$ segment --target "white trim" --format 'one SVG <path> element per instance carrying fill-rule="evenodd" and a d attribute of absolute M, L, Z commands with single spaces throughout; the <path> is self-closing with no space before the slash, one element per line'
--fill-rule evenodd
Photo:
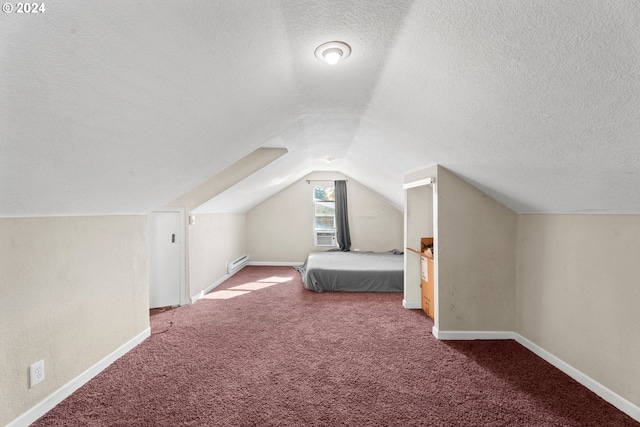
<path fill-rule="evenodd" d="M 408 189 L 421 186 L 434 184 L 432 183 L 436 182 L 434 177 L 428 177 L 428 178 L 410 182 L 408 183 L 403 184 L 403 189 Z"/>
<path fill-rule="evenodd" d="M 289 261 L 281 262 L 256 261 L 255 261 L 251 261 L 246 265 L 253 266 L 291 266 L 291 267 L 304 264 L 304 261 L 293 262 Z"/>
<path fill-rule="evenodd" d="M 637 421 L 640 421 L 640 408 L 634 404 L 606 387 L 570 365 L 519 334 L 514 332 L 514 338 L 517 342 L 557 368 L 593 392 L 606 401 L 611 404 Z"/>
<path fill-rule="evenodd" d="M 441 331 L 435 330 L 434 336 L 441 340 L 506 340 L 515 339 L 515 334 L 511 331 Z"/>
<path fill-rule="evenodd" d="M 199 292 L 194 295 L 191 296 L 191 304 L 193 304 L 210 292 L 215 288 L 232 276 L 237 272 L 232 273 L 234 274 L 226 274 L 222 277 Z"/>
<path fill-rule="evenodd" d="M 7 427 L 24 427 L 28 426 L 44 415 L 82 386 L 88 382 L 93 378 L 118 359 L 127 353 L 151 335 L 151 329 L 147 328 L 142 332 L 92 366 L 77 377 L 61 387 L 43 400 L 9 423 Z"/>
<path fill-rule="evenodd" d="M 420 301 L 416 302 L 412 302 L 408 301 L 405 299 L 403 299 L 402 304 L 405 309 L 421 309 L 422 307 L 421 303 Z"/>

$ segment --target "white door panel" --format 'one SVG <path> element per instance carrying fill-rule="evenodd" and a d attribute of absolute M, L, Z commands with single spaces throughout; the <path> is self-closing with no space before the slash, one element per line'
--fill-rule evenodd
<path fill-rule="evenodd" d="M 182 217 L 181 212 L 173 211 L 159 211 L 150 213 L 149 226 L 149 284 L 150 308 L 170 306 L 180 305 L 182 273 L 182 247 L 184 243 Z"/>

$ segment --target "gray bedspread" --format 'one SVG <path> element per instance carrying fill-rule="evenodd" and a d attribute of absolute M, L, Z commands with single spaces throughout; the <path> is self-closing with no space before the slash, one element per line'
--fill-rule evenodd
<path fill-rule="evenodd" d="M 301 273 L 305 288 L 318 292 L 328 291 L 339 292 L 401 292 L 404 288 L 404 260 L 401 252 L 395 250 L 390 252 L 342 252 L 338 251 L 316 252 L 310 253 L 303 265 L 294 267 Z"/>

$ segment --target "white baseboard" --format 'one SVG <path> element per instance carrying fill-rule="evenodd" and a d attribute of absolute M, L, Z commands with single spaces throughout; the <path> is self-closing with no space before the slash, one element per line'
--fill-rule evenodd
<path fill-rule="evenodd" d="M 557 368 L 596 394 L 603 399 L 634 419 L 640 422 L 640 408 L 624 398 L 570 365 L 519 334 L 514 333 L 514 338 L 517 342 Z"/>
<path fill-rule="evenodd" d="M 514 339 L 514 332 L 510 331 L 440 331 L 434 328 L 433 329 L 433 335 L 440 340 L 505 340 Z"/>
<path fill-rule="evenodd" d="M 251 261 L 246 265 L 257 266 L 291 266 L 291 267 L 304 264 L 304 261 L 298 262 L 287 261 L 283 262 L 279 262 L 257 261 Z"/>
<path fill-rule="evenodd" d="M 231 274 L 225 274 L 224 276 L 208 286 L 204 289 L 194 295 L 191 296 L 191 304 L 193 304 L 204 296 L 229 278 L 235 273 Z"/>
<path fill-rule="evenodd" d="M 404 299 L 403 298 L 402 304 L 404 308 L 409 309 L 421 309 L 422 307 L 421 303 L 420 301 L 414 302 L 416 301 L 408 301 Z"/>
<path fill-rule="evenodd" d="M 152 329 L 148 328 L 135 337 L 98 362 L 78 376 L 58 389 L 39 403 L 9 423 L 6 427 L 27 427 L 41 417 L 74 392 L 93 378 L 118 359 L 149 337 Z"/>

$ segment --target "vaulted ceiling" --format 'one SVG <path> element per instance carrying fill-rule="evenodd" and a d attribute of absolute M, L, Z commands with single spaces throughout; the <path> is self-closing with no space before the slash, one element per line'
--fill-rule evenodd
<path fill-rule="evenodd" d="M 144 1 L 48 1 L 39 14 L 3 13 L 0 17 L 0 216 L 82 215 L 150 212 L 181 196 L 260 147 L 285 147 L 289 152 L 222 194 L 211 206 L 217 210 L 243 211 L 314 170 L 338 170 L 373 189 L 398 206 L 402 206 L 402 175 L 438 162 L 517 212 L 557 212 L 640 213 L 640 6 L 636 0 L 514 1 L 481 0 L 367 1 L 360 0 Z M 351 57 L 331 67 L 314 57 L 315 47 L 332 39 L 344 41 L 352 47 Z"/>

